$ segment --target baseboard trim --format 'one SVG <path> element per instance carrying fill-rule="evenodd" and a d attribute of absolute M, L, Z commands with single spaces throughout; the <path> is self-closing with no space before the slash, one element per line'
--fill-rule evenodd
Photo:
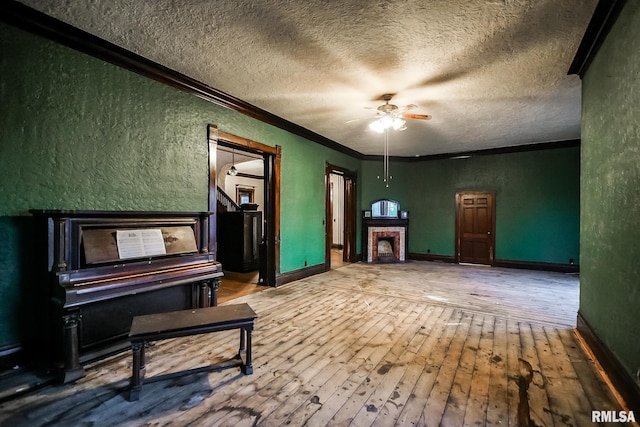
<path fill-rule="evenodd" d="M 633 410 L 636 413 L 640 413 L 640 386 L 631 376 L 617 357 L 609 349 L 585 319 L 578 311 L 576 332 L 604 370 L 609 378 L 613 386 L 620 395 L 629 410 Z"/>
<path fill-rule="evenodd" d="M 569 264 L 563 264 L 536 262 L 507 260 L 502 259 L 500 260 L 495 260 L 493 266 L 498 267 L 533 270 L 546 271 L 550 271 L 566 273 L 579 273 L 579 265 Z M 456 263 L 457 261 L 455 256 L 442 255 L 418 253 L 408 253 L 408 259 L 412 260 Z"/>
<path fill-rule="evenodd" d="M 495 260 L 493 266 L 498 267 L 522 269 L 545 271 L 551 271 L 565 273 L 579 273 L 579 265 L 571 264 L 546 263 L 540 262 L 519 261 L 509 260 Z"/>
<path fill-rule="evenodd" d="M 415 253 L 408 253 L 408 259 L 412 260 L 427 261 L 440 262 L 455 263 L 456 261 L 455 257 L 451 256 L 431 254 Z"/>
<path fill-rule="evenodd" d="M 276 277 L 276 286 L 280 286 L 294 281 L 299 280 L 318 274 L 322 273 L 326 271 L 325 264 L 317 264 L 319 265 L 310 266 L 284 273 L 282 273 Z"/>

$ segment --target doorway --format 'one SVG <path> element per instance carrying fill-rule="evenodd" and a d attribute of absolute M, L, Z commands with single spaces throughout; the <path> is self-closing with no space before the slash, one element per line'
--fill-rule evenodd
<path fill-rule="evenodd" d="M 261 188 L 253 188 L 245 183 L 231 190 L 233 201 L 247 201 L 261 192 L 262 208 L 262 223 L 255 229 L 260 229 L 261 238 L 259 252 L 259 285 L 276 287 L 276 277 L 279 272 L 280 238 L 280 171 L 281 147 L 277 145 L 274 147 L 226 133 L 218 130 L 216 126 L 209 125 L 208 130 L 209 152 L 209 211 L 214 213 L 210 218 L 209 226 L 210 244 L 209 250 L 217 258 L 217 225 L 218 217 L 217 213 L 219 200 L 224 199 L 218 189 L 218 167 L 217 156 L 220 148 L 237 153 L 248 158 L 262 159 L 262 170 L 260 178 L 263 183 Z"/>
<path fill-rule="evenodd" d="M 326 204 L 325 227 L 325 271 L 356 261 L 356 228 L 357 172 L 326 163 Z"/>
<path fill-rule="evenodd" d="M 456 194 L 456 262 L 461 263 L 467 263 L 493 265 L 495 254 L 495 192 L 461 192 Z"/>

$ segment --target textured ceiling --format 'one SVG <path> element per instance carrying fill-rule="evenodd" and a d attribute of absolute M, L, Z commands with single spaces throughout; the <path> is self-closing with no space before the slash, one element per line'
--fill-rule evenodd
<path fill-rule="evenodd" d="M 288 0 L 20 0 L 27 5 L 202 82 L 364 154 L 382 154 L 383 137 L 366 128 L 384 93 L 395 93 L 392 103 L 401 106 L 412 103 L 420 107 L 411 112 L 433 115 L 432 121 L 409 120 L 405 131 L 390 134 L 390 155 L 409 156 L 450 153 L 580 138 L 580 79 L 566 74 L 598 0 L 392 0 L 364 1 Z"/>

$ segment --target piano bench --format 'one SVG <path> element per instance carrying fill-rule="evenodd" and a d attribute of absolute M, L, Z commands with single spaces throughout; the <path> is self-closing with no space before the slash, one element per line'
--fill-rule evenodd
<path fill-rule="evenodd" d="M 240 343 L 238 353 L 234 359 L 218 364 L 206 367 L 170 374 L 162 375 L 147 379 L 147 382 L 156 381 L 190 373 L 214 370 L 219 370 L 239 366 L 245 375 L 251 375 L 253 371 L 251 349 L 251 336 L 255 319 L 257 315 L 247 303 L 231 305 L 218 306 L 137 316 L 133 318 L 129 336 L 131 343 L 133 355 L 131 386 L 129 400 L 134 401 L 139 399 L 141 388 L 145 373 L 145 361 L 144 346 L 146 342 L 234 329 L 240 329 Z M 241 354 L 244 350 L 245 358 L 243 363 Z M 233 360 L 238 362 L 229 364 Z"/>

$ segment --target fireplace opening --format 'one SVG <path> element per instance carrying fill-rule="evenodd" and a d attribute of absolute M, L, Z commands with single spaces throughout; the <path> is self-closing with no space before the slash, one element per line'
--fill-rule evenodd
<path fill-rule="evenodd" d="M 377 253 L 379 262 L 391 262 L 395 261 L 395 254 L 394 247 L 395 241 L 394 237 L 379 237 L 377 243 Z"/>
<path fill-rule="evenodd" d="M 369 227 L 367 231 L 368 236 L 367 249 L 367 262 L 376 263 L 382 263 L 405 262 L 405 232 L 404 228 L 396 227 Z"/>

